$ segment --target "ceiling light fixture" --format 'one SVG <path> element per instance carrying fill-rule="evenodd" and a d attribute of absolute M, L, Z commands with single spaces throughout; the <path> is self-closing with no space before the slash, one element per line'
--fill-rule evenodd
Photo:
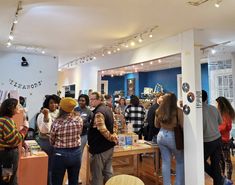
<path fill-rule="evenodd" d="M 133 41 L 131 41 L 130 45 L 133 46 L 135 46 L 135 42 Z"/>
<path fill-rule="evenodd" d="M 135 34 L 120 40 L 116 41 L 112 44 L 108 46 L 105 46 L 95 51 L 88 52 L 83 55 L 84 56 L 91 56 L 95 53 L 98 56 L 102 56 L 104 57 L 106 53 L 109 55 L 113 53 L 117 52 L 121 50 L 121 47 L 125 48 L 129 48 L 129 46 L 135 46 L 137 42 L 139 43 L 143 42 L 143 40 L 150 38 L 148 37 L 152 38 L 154 33 L 154 30 L 158 28 L 158 26 L 154 26 L 142 32 L 138 33 Z M 61 67 L 65 66 L 69 63 L 70 63 L 79 58 L 76 58 L 68 62 L 62 66 Z M 112 52 L 111 50 L 112 48 Z"/>
<path fill-rule="evenodd" d="M 214 55 L 216 52 L 216 50 L 215 49 L 211 49 L 211 53 Z"/>
<path fill-rule="evenodd" d="M 221 4 L 222 0 L 216 0 L 215 4 L 213 5 L 217 8 L 221 7 L 220 6 L 220 2 Z"/>
<path fill-rule="evenodd" d="M 187 2 L 189 5 L 195 6 L 199 6 L 203 4 L 208 2 L 210 0 L 194 0 Z M 220 2 L 221 4 L 222 0 L 214 0 L 216 1 L 214 5 L 217 9 L 218 8 L 220 7 Z"/>
<path fill-rule="evenodd" d="M 12 41 L 14 38 L 13 34 L 14 34 L 15 26 L 18 22 L 18 19 L 19 11 L 23 10 L 22 9 L 22 1 L 18 1 L 17 9 L 16 10 L 13 23 L 12 24 L 10 32 L 7 43 L 7 45 L 6 43 L 7 47 L 9 47 L 13 44 L 9 41 Z"/>

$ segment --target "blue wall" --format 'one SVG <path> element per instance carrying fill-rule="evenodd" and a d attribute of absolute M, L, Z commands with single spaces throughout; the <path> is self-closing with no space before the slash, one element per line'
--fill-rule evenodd
<path fill-rule="evenodd" d="M 209 83 L 208 68 L 208 64 L 206 63 L 207 64 L 202 64 L 201 67 L 201 79 L 202 89 L 207 91 L 209 95 Z"/>
<path fill-rule="evenodd" d="M 133 79 L 134 77 L 135 81 L 135 95 L 139 96 L 140 91 L 139 86 L 139 73 L 132 73 L 130 74 L 126 74 L 124 77 L 124 89 L 125 97 L 128 97 L 129 99 L 129 96 L 127 96 L 127 80 L 129 79 Z"/>
<path fill-rule="evenodd" d="M 106 76 L 102 77 L 102 80 L 108 80 L 108 93 L 109 95 L 113 95 L 114 91 L 120 90 L 124 90 L 124 76 L 117 76 L 113 77 L 109 76 Z"/>
<path fill-rule="evenodd" d="M 162 84 L 165 92 L 174 92 L 177 96 L 177 74 L 181 74 L 181 68 L 179 67 L 175 68 L 157 71 L 148 72 L 144 72 L 128 74 L 121 76 L 112 77 L 108 76 L 102 77 L 102 80 L 107 80 L 109 81 L 108 90 L 110 95 L 112 95 L 115 90 L 124 90 L 125 95 L 127 98 L 127 79 L 135 78 L 135 87 L 136 95 L 140 96 L 144 89 L 144 87 L 150 87 L 154 89 L 155 85 L 158 83 Z M 206 64 L 202 64 L 201 67 L 201 77 L 202 89 L 206 90 L 209 94 L 208 70 L 208 65 Z"/>

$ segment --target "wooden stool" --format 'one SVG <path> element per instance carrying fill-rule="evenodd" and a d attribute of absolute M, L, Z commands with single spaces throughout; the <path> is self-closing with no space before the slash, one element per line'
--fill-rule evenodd
<path fill-rule="evenodd" d="M 107 181 L 105 185 L 144 185 L 143 181 L 138 178 L 134 176 L 128 175 L 116 175 L 118 176 L 114 176 Z"/>

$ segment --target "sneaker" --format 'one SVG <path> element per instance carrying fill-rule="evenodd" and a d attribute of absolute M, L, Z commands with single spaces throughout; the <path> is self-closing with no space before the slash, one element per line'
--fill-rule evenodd
<path fill-rule="evenodd" d="M 230 180 L 226 178 L 224 180 L 224 185 L 233 185 L 233 182 Z"/>

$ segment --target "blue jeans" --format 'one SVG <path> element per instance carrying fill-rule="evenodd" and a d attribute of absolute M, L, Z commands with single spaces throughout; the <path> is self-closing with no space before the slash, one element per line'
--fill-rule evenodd
<path fill-rule="evenodd" d="M 176 176 L 175 185 L 183 185 L 185 184 L 184 179 L 184 151 L 182 150 L 177 150 L 176 147 L 175 142 L 175 138 L 174 131 L 164 130 L 166 129 L 161 128 L 159 133 L 158 134 L 157 138 L 157 142 L 159 146 L 161 152 L 162 160 L 162 166 L 163 184 L 166 185 L 171 185 L 171 158 L 172 154 L 175 156 L 176 160 Z"/>
<path fill-rule="evenodd" d="M 68 179 L 69 185 L 78 185 L 78 181 L 79 173 L 81 165 L 81 151 L 80 147 L 75 147 L 77 148 L 55 148 L 54 151 L 52 161 L 52 185 L 61 185 L 63 184 L 63 180 L 66 170 L 67 170 L 68 175 Z"/>

